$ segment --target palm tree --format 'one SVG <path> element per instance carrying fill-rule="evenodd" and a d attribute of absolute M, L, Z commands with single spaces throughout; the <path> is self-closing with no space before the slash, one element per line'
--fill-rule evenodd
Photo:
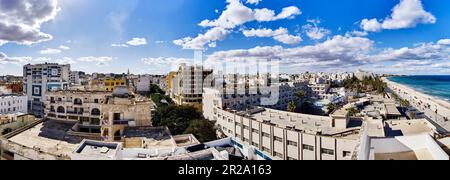
<path fill-rule="evenodd" d="M 296 112 L 297 106 L 296 108 L 296 103 L 293 101 L 292 101 L 288 103 L 288 107 L 287 108 L 288 112 Z"/>
<path fill-rule="evenodd" d="M 403 109 L 404 112 L 406 109 L 407 108 L 410 106 L 410 102 L 407 100 L 400 100 L 400 104 Z"/>
<path fill-rule="evenodd" d="M 295 96 L 296 96 L 301 99 L 302 102 L 303 100 L 306 96 L 306 95 L 305 91 L 301 91 L 296 93 L 295 92 Z"/>
<path fill-rule="evenodd" d="M 327 106 L 328 114 L 332 113 L 336 108 L 336 105 L 332 103 L 329 103 Z"/>
<path fill-rule="evenodd" d="M 348 108 L 348 115 L 351 116 L 355 116 L 358 112 L 358 110 L 354 108 L 350 108 L 349 110 Z"/>

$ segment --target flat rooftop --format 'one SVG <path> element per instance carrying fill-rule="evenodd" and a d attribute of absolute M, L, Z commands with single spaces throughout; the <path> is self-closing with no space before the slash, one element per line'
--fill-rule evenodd
<path fill-rule="evenodd" d="M 56 155 L 70 155 L 77 146 L 81 142 L 81 138 L 72 137 L 67 135 L 67 131 L 73 125 L 60 123 L 52 121 L 47 121 L 37 125 L 9 139 L 9 141 L 29 148 L 38 149 L 41 151 Z"/>
<path fill-rule="evenodd" d="M 416 120 L 398 121 L 400 120 L 385 121 L 384 126 L 384 130 L 387 137 L 405 136 L 414 135 L 425 133 L 429 133 L 434 132 L 436 128 L 430 124 L 427 120 L 423 119 L 418 119 L 420 120 Z"/>
<path fill-rule="evenodd" d="M 93 157 L 104 158 L 109 159 L 115 157 L 117 150 L 121 148 L 120 144 L 119 143 L 111 142 L 104 142 L 88 140 L 84 140 L 80 145 L 74 152 L 75 153 L 88 157 Z"/>
<path fill-rule="evenodd" d="M 281 128 L 290 128 L 306 133 L 312 134 L 331 135 L 345 133 L 345 132 L 360 129 L 361 123 L 353 122 L 349 123 L 349 128 L 337 128 L 331 127 L 332 123 L 332 118 L 328 116 L 309 115 L 307 114 L 294 113 L 264 108 L 258 108 L 258 111 L 254 110 L 247 111 L 250 118 L 254 119 L 258 121 L 272 124 L 277 126 Z"/>

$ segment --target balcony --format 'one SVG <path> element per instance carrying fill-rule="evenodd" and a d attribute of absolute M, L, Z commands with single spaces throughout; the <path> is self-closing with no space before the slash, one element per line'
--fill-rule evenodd
<path fill-rule="evenodd" d="M 130 120 L 114 120 L 113 123 L 113 125 L 128 125 L 128 124 Z"/>

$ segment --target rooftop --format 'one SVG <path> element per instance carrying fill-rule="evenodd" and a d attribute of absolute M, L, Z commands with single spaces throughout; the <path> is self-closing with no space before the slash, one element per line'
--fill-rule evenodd
<path fill-rule="evenodd" d="M 46 121 L 31 128 L 7 140 L 9 141 L 29 148 L 38 149 L 41 151 L 57 155 L 67 155 L 71 154 L 73 150 L 77 147 L 77 144 L 81 142 L 81 138 L 74 137 L 67 135 L 67 131 L 74 125 L 61 123 L 53 121 Z"/>

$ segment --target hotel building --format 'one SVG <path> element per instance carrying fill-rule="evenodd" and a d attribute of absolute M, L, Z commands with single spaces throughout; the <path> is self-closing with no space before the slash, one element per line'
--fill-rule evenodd
<path fill-rule="evenodd" d="M 64 89 L 67 89 L 69 85 L 70 71 L 70 65 L 61 65 L 53 63 L 47 63 L 43 64 L 30 65 L 30 64 L 24 66 L 23 70 L 24 86 L 24 91 L 28 98 L 28 108 L 30 112 L 39 117 L 44 115 L 42 114 L 44 113 L 43 100 L 48 92 L 53 91 Z"/>

